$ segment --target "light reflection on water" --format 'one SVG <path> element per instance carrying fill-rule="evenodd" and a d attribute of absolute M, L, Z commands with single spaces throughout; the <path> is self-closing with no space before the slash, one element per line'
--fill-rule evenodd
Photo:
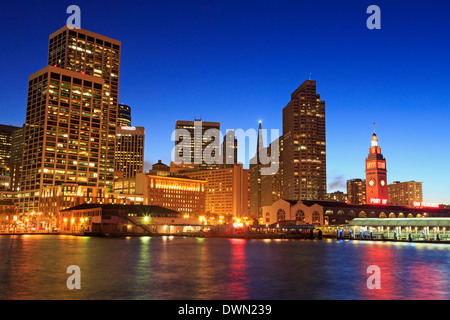
<path fill-rule="evenodd" d="M 319 241 L 294 241 L 219 239 L 157 237 L 125 238 L 95 238 L 64 236 L 17 236 L 13 238 L 4 235 L 0 239 L 0 299 L 118 299 L 199 300 L 254 299 L 258 300 L 329 299 L 449 299 L 450 245 L 368 242 L 327 240 Z M 66 268 L 71 265 L 78 265 L 81 269 L 81 290 L 68 291 Z M 381 267 L 381 290 L 368 290 L 366 284 L 369 275 L 365 272 L 371 264 Z"/>

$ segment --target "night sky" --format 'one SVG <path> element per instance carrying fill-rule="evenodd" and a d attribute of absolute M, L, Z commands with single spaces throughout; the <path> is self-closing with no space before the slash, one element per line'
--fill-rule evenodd
<path fill-rule="evenodd" d="M 119 101 L 132 107 L 132 125 L 146 127 L 146 169 L 159 159 L 168 164 L 174 143 L 170 139 L 176 120 L 192 120 L 200 117 L 205 121 L 220 121 L 222 130 L 257 128 L 260 118 L 265 129 L 282 129 L 282 109 L 290 100 L 291 93 L 312 73 L 311 80 L 317 80 L 317 91 L 326 102 L 328 191 L 345 190 L 345 180 L 364 177 L 364 162 L 369 150 L 374 121 L 377 125 L 377 133 L 388 167 L 388 182 L 416 180 L 424 183 L 424 201 L 450 204 L 449 138 L 450 102 L 450 5 L 444 1 L 382 1 L 378 0 L 332 1 L 317 0 L 311 1 L 196 1 L 66 1 L 49 1 L 17 1 L 1 2 L 0 13 L 2 36 L 0 92 L 1 124 L 22 125 L 25 119 L 28 76 L 46 66 L 49 35 L 66 24 L 68 6 L 74 4 L 81 8 L 81 28 L 122 41 L 121 71 Z M 366 27 L 367 7 L 373 4 L 381 8 L 381 30 L 370 30 Z"/>

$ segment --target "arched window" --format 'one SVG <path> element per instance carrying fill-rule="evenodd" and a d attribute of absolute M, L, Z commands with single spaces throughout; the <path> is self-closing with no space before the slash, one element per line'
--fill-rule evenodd
<path fill-rule="evenodd" d="M 359 215 L 359 218 L 367 218 L 367 214 L 363 211 L 361 211 Z"/>
<path fill-rule="evenodd" d="M 395 213 L 390 213 L 389 218 L 396 218 L 396 217 Z"/>
<path fill-rule="evenodd" d="M 376 213 L 375 212 L 371 212 L 369 215 L 370 218 L 376 218 Z"/>
<path fill-rule="evenodd" d="M 408 218 L 414 218 L 413 214 L 409 213 L 407 217 Z"/>
<path fill-rule="evenodd" d="M 421 214 L 417 214 L 416 218 L 422 218 L 422 215 Z"/>
<path fill-rule="evenodd" d="M 266 223 L 270 223 L 270 213 L 267 212 L 266 215 Z"/>
<path fill-rule="evenodd" d="M 283 209 L 279 209 L 277 213 L 277 221 L 285 221 L 286 219 L 286 215 L 284 210 Z"/>
<path fill-rule="evenodd" d="M 312 215 L 312 223 L 315 224 L 319 224 L 320 226 L 320 216 L 319 212 L 315 211 L 314 211 Z"/>
<path fill-rule="evenodd" d="M 327 210 L 325 214 L 328 215 L 333 215 L 334 214 L 333 210 Z"/>
<path fill-rule="evenodd" d="M 349 213 L 350 217 L 355 217 L 355 213 L 354 210 L 351 210 Z"/>
<path fill-rule="evenodd" d="M 345 215 L 345 212 L 343 210 L 339 210 L 338 213 L 338 215 Z"/>
<path fill-rule="evenodd" d="M 398 217 L 399 218 L 405 218 L 405 215 L 402 213 L 400 213 Z"/>
<path fill-rule="evenodd" d="M 382 212 L 379 217 L 380 218 L 387 218 L 387 215 L 383 212 Z"/>
<path fill-rule="evenodd" d="M 302 210 L 298 210 L 296 213 L 296 217 L 295 215 L 296 221 L 305 222 L 305 214 Z"/>

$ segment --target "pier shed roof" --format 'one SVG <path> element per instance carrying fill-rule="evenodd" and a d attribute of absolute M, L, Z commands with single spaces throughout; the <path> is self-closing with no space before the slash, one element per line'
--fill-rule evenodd
<path fill-rule="evenodd" d="M 372 218 L 358 218 L 352 220 L 349 224 L 349 226 L 360 226 L 377 227 L 379 226 L 390 227 L 450 227 L 450 218 L 392 218 L 388 219 Z"/>

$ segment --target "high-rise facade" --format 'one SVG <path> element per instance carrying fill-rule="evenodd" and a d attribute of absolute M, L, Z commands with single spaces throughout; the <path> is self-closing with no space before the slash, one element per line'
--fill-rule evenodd
<path fill-rule="evenodd" d="M 119 104 L 118 106 L 117 127 L 126 126 L 131 126 L 131 110 L 130 106 L 122 104 Z"/>
<path fill-rule="evenodd" d="M 136 195 L 143 195 L 144 199 L 144 205 L 156 205 L 190 215 L 201 215 L 205 213 L 205 187 L 206 181 L 178 175 L 171 174 L 168 166 L 159 161 L 148 173 L 138 173 L 135 177 L 119 179 L 115 181 L 114 192 L 123 195 L 129 194 Z"/>
<path fill-rule="evenodd" d="M 144 169 L 144 153 L 145 131 L 144 127 L 133 127 L 123 126 L 117 128 L 116 139 L 115 166 L 116 175 L 125 178 L 135 177 L 138 173 L 142 173 Z"/>
<path fill-rule="evenodd" d="M 235 217 L 249 217 L 250 213 L 249 190 L 249 171 L 243 168 L 243 164 L 236 164 L 229 167 L 210 170 L 195 170 L 180 172 L 179 175 L 188 177 L 193 179 L 206 181 L 205 190 L 205 213 L 216 214 L 220 216 L 231 215 Z"/>
<path fill-rule="evenodd" d="M 11 171 L 11 160 L 13 145 L 12 141 L 13 135 L 16 130 L 21 128 L 5 125 L 0 125 L 0 191 L 12 190 Z"/>
<path fill-rule="evenodd" d="M 238 142 L 235 136 L 235 132 L 233 130 L 229 130 L 224 137 L 224 141 L 223 141 L 221 149 L 222 155 L 222 162 L 223 160 L 222 166 L 225 167 L 231 167 L 231 168 L 236 164 L 238 163 Z"/>
<path fill-rule="evenodd" d="M 423 197 L 422 182 L 418 182 L 414 181 L 402 182 L 396 181 L 388 185 L 388 197 L 390 205 L 393 205 L 409 207 L 413 206 L 413 202 L 423 202 Z"/>
<path fill-rule="evenodd" d="M 388 205 L 388 200 L 387 175 L 386 160 L 382 154 L 379 145 L 377 135 L 374 133 L 372 137 L 371 145 L 369 154 L 366 160 L 366 194 L 367 204 L 379 204 Z"/>
<path fill-rule="evenodd" d="M 187 165 L 192 165 L 204 169 L 215 169 L 219 167 L 221 163 L 208 163 L 207 159 L 204 156 L 208 150 L 207 155 L 211 157 L 212 159 L 220 157 L 220 141 L 215 141 L 213 137 L 206 137 L 207 131 L 211 129 L 220 132 L 220 122 L 204 122 L 200 120 L 196 120 L 192 121 L 177 121 L 175 129 L 180 131 L 185 130 L 190 135 L 189 147 L 183 137 L 175 141 L 176 150 L 179 143 L 186 143 L 186 149 L 188 149 L 190 154 L 183 154 L 183 150 L 179 150 L 177 153 L 179 158 L 185 160 L 183 163 Z M 213 142 L 214 146 L 210 146 Z M 222 162 L 222 158 L 218 161 Z M 180 161 L 174 161 L 178 163 Z"/>
<path fill-rule="evenodd" d="M 10 168 L 11 186 L 11 190 L 16 191 L 20 191 L 20 187 L 22 170 L 23 147 L 24 141 L 24 132 L 25 126 L 16 129 L 12 132 L 11 141 L 11 149 Z"/>
<path fill-rule="evenodd" d="M 325 200 L 327 191 L 326 176 L 326 137 L 325 114 L 325 102 L 320 99 L 320 95 L 316 91 L 316 81 L 307 80 L 291 94 L 291 100 L 283 110 L 283 151 L 282 155 L 283 169 L 283 197 L 287 200 Z"/>
<path fill-rule="evenodd" d="M 358 205 L 366 204 L 366 181 L 362 179 L 352 179 L 347 181 L 347 199 L 349 204 L 360 204 Z"/>
<path fill-rule="evenodd" d="M 22 213 L 38 210 L 40 188 L 67 183 L 75 183 L 89 186 L 113 188 L 116 126 L 118 102 L 121 42 L 116 40 L 81 29 L 71 30 L 66 26 L 50 35 L 48 55 L 48 66 L 30 76 L 29 80 L 26 119 L 24 131 L 24 142 L 21 184 L 21 193 L 18 198 Z"/>
<path fill-rule="evenodd" d="M 112 189 L 114 176 L 114 152 L 119 93 L 120 64 L 121 42 L 117 40 L 82 29 L 70 29 L 65 26 L 51 35 L 50 34 L 49 47 L 48 65 L 77 72 L 83 75 L 89 75 L 103 80 L 103 96 L 99 98 L 102 105 L 100 110 L 101 114 L 101 121 L 100 144 L 99 153 L 101 165 L 106 170 L 101 170 L 100 175 L 100 180 L 104 181 L 105 186 Z M 90 112 L 96 113 L 99 110 L 87 110 L 89 106 L 86 106 L 86 115 Z"/>

